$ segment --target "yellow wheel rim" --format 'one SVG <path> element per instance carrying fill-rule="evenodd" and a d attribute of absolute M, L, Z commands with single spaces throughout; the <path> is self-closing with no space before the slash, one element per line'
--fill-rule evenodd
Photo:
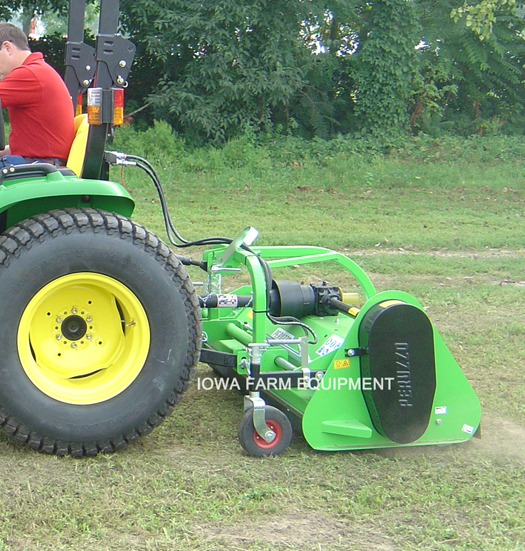
<path fill-rule="evenodd" d="M 131 290 L 111 277 L 95 273 L 77 273 L 61 277 L 44 286 L 32 299 L 24 310 L 19 326 L 17 340 L 19 356 L 23 368 L 34 385 L 47 395 L 59 401 L 74 404 L 91 404 L 105 401 L 119 394 L 133 382 L 142 370 L 150 347 L 150 331 L 147 316 L 139 300 Z"/>

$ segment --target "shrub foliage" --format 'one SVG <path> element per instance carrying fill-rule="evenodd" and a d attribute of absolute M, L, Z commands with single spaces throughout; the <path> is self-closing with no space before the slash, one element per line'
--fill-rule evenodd
<path fill-rule="evenodd" d="M 223 142 L 238 136 L 258 134 L 327 138 L 366 134 L 392 141 L 398 135 L 425 133 L 436 136 L 448 133 L 464 135 L 523 134 L 525 127 L 522 105 L 525 59 L 525 0 L 480 0 L 472 3 L 461 0 L 279 0 L 220 0 L 197 2 L 190 0 L 121 0 L 122 28 L 138 46 L 127 95 L 129 112 L 148 105 L 136 115 L 136 122 L 151 126 L 154 119 L 165 120 L 190 143 Z M 35 1 L 12 0 L 3 4 L 0 17 L 7 18 L 13 11 L 34 9 Z M 57 61 L 63 43 L 55 37 L 33 45 Z M 64 10 L 66 0 L 38 0 L 39 10 Z"/>

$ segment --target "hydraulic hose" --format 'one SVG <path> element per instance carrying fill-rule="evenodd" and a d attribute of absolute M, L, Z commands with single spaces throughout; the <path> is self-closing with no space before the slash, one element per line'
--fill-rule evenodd
<path fill-rule="evenodd" d="M 221 244 L 230 244 L 232 239 L 223 237 L 213 237 L 190 241 L 182 237 L 177 230 L 172 222 L 162 186 L 158 177 L 152 165 L 144 158 L 134 155 L 130 155 L 112 151 L 106 151 L 105 154 L 106 161 L 110 164 L 120 166 L 136 166 L 145 171 L 152 181 L 157 191 L 161 206 L 166 231 L 168 238 L 173 245 L 179 248 L 184 248 L 194 246 L 205 246 Z"/>

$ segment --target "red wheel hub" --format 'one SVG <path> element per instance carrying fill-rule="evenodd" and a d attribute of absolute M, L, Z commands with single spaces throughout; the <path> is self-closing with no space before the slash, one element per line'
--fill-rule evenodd
<path fill-rule="evenodd" d="M 275 433 L 275 437 L 269 442 L 268 442 L 258 434 L 256 430 L 254 430 L 253 435 L 254 441 L 257 445 L 259 447 L 263 449 L 270 449 L 276 446 L 280 440 L 282 433 L 280 425 L 275 422 L 270 420 L 266 420 L 266 425 Z"/>

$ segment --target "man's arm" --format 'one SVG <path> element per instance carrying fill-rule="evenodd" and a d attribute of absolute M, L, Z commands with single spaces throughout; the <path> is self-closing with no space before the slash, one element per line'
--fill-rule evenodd
<path fill-rule="evenodd" d="M 3 107 L 18 106 L 25 106 L 34 102 L 38 102 L 41 96 L 41 85 L 30 70 L 22 66 L 16 68 L 3 79 L 0 82 L 0 96 Z"/>

